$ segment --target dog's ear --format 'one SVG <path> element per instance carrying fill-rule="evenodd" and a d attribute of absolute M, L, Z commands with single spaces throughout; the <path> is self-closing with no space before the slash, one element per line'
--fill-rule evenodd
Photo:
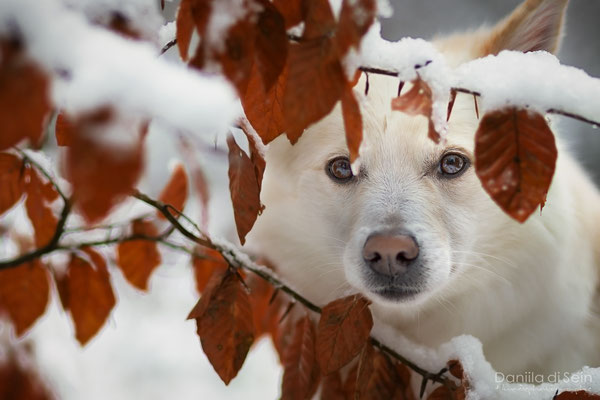
<path fill-rule="evenodd" d="M 480 51 L 480 56 L 498 53 L 503 50 L 513 50 L 525 52 L 543 50 L 553 53 L 557 52 L 560 44 L 564 15 L 568 0 L 527 0 L 518 7 L 507 17 L 495 26 L 482 44 Z"/>

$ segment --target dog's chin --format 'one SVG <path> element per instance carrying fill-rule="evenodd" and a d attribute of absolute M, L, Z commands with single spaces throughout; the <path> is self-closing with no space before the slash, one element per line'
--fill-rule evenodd
<path fill-rule="evenodd" d="M 409 288 L 393 285 L 383 287 L 371 289 L 368 290 L 370 299 L 371 297 L 376 302 L 378 302 L 390 304 L 407 303 L 407 304 L 419 302 L 425 295 L 425 290 Z"/>

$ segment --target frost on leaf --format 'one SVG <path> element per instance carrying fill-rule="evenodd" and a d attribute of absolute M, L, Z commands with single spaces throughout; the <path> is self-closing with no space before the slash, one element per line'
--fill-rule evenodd
<path fill-rule="evenodd" d="M 181 164 L 177 164 L 177 165 L 172 173 L 169 181 L 160 194 L 159 199 L 162 203 L 172 206 L 176 211 L 183 211 L 184 206 L 188 195 L 188 178 L 185 170 Z M 161 212 L 157 212 L 160 219 L 167 219 Z M 175 212 L 170 213 L 175 217 L 180 216 Z"/>
<path fill-rule="evenodd" d="M 49 98 L 49 87 L 48 80 L 44 72 L 32 62 L 26 59 L 22 42 L 15 38 L 0 38 L 0 125 L 2 129 L 0 136 L 0 150 L 5 150 L 28 138 L 33 147 L 39 145 L 44 133 L 44 126 L 51 109 Z"/>
<path fill-rule="evenodd" d="M 347 85 L 344 91 L 343 90 L 341 101 L 344 125 L 346 136 L 346 140 L 350 155 L 350 161 L 353 162 L 359 157 L 359 148 L 362 141 L 363 133 L 363 125 L 359 105 L 352 90 L 352 86 Z"/>
<path fill-rule="evenodd" d="M 27 214 L 34 228 L 35 234 L 35 243 L 37 247 L 42 247 L 46 245 L 51 241 L 55 234 L 58 222 L 57 218 L 48 204 L 56 199 L 59 195 L 51 184 L 45 184 L 36 170 L 28 168 L 26 172 L 28 179 L 26 186 L 27 199 L 25 203 Z"/>
<path fill-rule="evenodd" d="M 317 356 L 322 372 L 327 374 L 339 369 L 348 363 L 357 355 L 368 340 L 373 323 L 368 301 L 359 295 L 352 295 L 329 303 L 324 307 L 318 324 L 316 345 L 317 349 Z"/>
<path fill-rule="evenodd" d="M 218 251 L 206 248 L 199 248 L 198 251 L 205 257 L 192 256 L 192 261 L 197 291 L 202 293 L 205 289 L 211 277 L 216 273 L 222 273 L 227 270 L 228 266 L 227 262 Z"/>
<path fill-rule="evenodd" d="M 421 115 L 428 119 L 428 137 L 436 143 L 440 142 L 440 135 L 435 129 L 432 119 L 433 101 L 431 88 L 420 77 L 413 82 L 413 85 L 408 92 L 392 100 L 392 109 L 414 116 Z"/>
<path fill-rule="evenodd" d="M 0 311 L 7 313 L 14 325 L 18 336 L 22 335 L 45 311 L 49 297 L 49 286 L 48 273 L 45 267 L 38 258 L 30 262 L 19 266 L 15 268 L 11 268 L 0 271 Z"/>
<path fill-rule="evenodd" d="M 511 217 L 522 223 L 540 206 L 544 204 L 554 173 L 557 156 L 557 151 L 553 134 L 542 115 L 524 109 L 508 108 L 501 110 L 487 113 L 481 121 L 475 136 L 475 170 L 484 188 L 494 201 Z"/>
<path fill-rule="evenodd" d="M 126 279 L 134 286 L 142 290 L 147 290 L 148 281 L 152 272 L 161 264 L 161 257 L 156 242 L 152 240 L 144 239 L 137 239 L 123 242 L 118 245 L 117 250 L 117 264 L 122 271 Z M 151 222 L 140 220 L 135 220 L 132 224 L 132 231 L 134 235 L 141 235 L 152 238 L 158 236 L 157 228 Z"/>
<path fill-rule="evenodd" d="M 238 275 L 230 270 L 224 274 L 215 274 L 207 286 L 201 298 L 188 317 L 196 320 L 198 334 L 200 338 L 202 347 L 213 367 L 225 384 L 229 383 L 238 373 L 254 340 L 254 330 L 252 312 L 248 295 Z"/>
<path fill-rule="evenodd" d="M 57 137 L 64 137 L 69 144 L 66 155 L 66 177 L 72 183 L 74 203 L 87 222 L 91 224 L 105 217 L 110 211 L 115 206 L 131 193 L 141 173 L 143 163 L 142 140 L 143 132 L 131 132 L 132 136 L 139 134 L 139 141 L 133 148 L 125 149 L 117 148 L 102 142 L 103 135 L 107 130 L 112 128 L 114 113 L 108 108 L 102 108 L 94 112 L 72 119 L 65 117 L 57 126 Z M 125 129 L 135 129 L 130 126 Z"/>
<path fill-rule="evenodd" d="M 311 399 L 315 392 L 318 386 L 320 374 L 315 352 L 315 332 L 313 324 L 309 316 L 306 316 L 296 323 L 291 344 L 283 350 L 283 362 L 284 372 L 282 386 L 282 399 L 297 400 Z"/>
<path fill-rule="evenodd" d="M 229 150 L 229 184 L 234 214 L 238 235 L 241 243 L 245 244 L 245 237 L 254 224 L 258 215 L 263 210 L 260 201 L 260 185 L 256 173 L 255 166 L 251 160 L 241 148 L 237 144 L 233 136 L 229 136 L 227 141 Z"/>
<path fill-rule="evenodd" d="M 116 302 L 110 282 L 106 262 L 100 254 L 87 247 L 85 251 L 92 261 L 93 265 L 82 258 L 73 255 L 67 270 L 66 282 L 62 289 L 68 292 L 66 296 L 68 307 L 64 307 L 70 311 L 75 327 L 76 338 L 84 346 L 98 331 L 104 324 Z M 65 297 L 64 293 L 61 298 Z"/>
<path fill-rule="evenodd" d="M 23 196 L 25 186 L 24 175 L 25 170 L 23 161 L 18 157 L 14 155 L 6 153 L 0 153 L 0 189 L 0 215 L 1 215 L 16 204 Z"/>

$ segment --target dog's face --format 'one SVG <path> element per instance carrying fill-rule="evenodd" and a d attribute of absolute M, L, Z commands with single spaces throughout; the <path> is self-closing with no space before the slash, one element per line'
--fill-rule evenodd
<path fill-rule="evenodd" d="M 390 102 L 396 95 L 398 81 L 391 78 L 370 76 L 370 92 L 363 96 L 364 80 L 358 83 L 354 92 L 360 97 L 364 129 L 358 171 L 351 171 L 339 104 L 327 118 L 309 128 L 294 147 L 281 136 L 269 146 L 262 198 L 267 210 L 259 219 L 251 237 L 279 267 L 284 275 L 313 299 L 324 302 L 343 295 L 348 290 L 361 292 L 375 302 L 383 304 L 400 303 L 417 305 L 434 296 L 460 290 L 481 267 L 481 252 L 487 244 L 502 239 L 502 230 L 519 225 L 503 214 L 483 190 L 473 168 L 474 135 L 478 124 L 472 97 L 459 94 L 451 118 L 446 142 L 437 145 L 427 138 L 427 120 L 423 117 L 412 117 L 391 109 Z M 454 64 L 506 48 L 536 49 L 544 39 L 546 48 L 556 48 L 562 12 L 566 1 L 544 0 L 535 8 L 521 6 L 512 16 L 490 31 L 455 37 L 437 44 Z M 536 20 L 554 24 L 556 29 L 536 30 Z"/>
<path fill-rule="evenodd" d="M 351 171 L 341 115 L 337 109 L 325 119 L 308 130 L 294 147 L 281 138 L 269 149 L 273 176 L 266 176 L 267 181 L 277 180 L 277 188 L 270 187 L 265 199 L 267 210 L 256 227 L 261 232 L 262 218 L 279 218 L 280 228 L 285 231 L 278 237 L 283 241 L 271 247 L 283 247 L 288 254 L 302 248 L 305 253 L 300 259 L 318 265 L 295 266 L 296 271 L 284 271 L 285 275 L 308 274 L 304 279 L 315 279 L 315 288 L 327 284 L 331 291 L 347 289 L 348 284 L 377 302 L 419 302 L 445 286 L 467 266 L 464 261 L 477 237 L 481 222 L 478 216 L 490 214 L 504 219 L 482 189 L 473 169 L 473 137 L 477 124 L 472 98 L 459 98 L 455 106 L 447 142 L 437 146 L 427 136 L 427 120 L 422 117 L 410 117 L 390 109 L 389 100 L 396 89 L 393 78 L 372 78 L 370 95 L 363 96 L 364 141 L 361 150 L 360 167 L 356 174 Z M 356 92 L 362 90 L 363 81 L 358 83 Z M 299 255 L 282 256 L 298 259 Z"/>

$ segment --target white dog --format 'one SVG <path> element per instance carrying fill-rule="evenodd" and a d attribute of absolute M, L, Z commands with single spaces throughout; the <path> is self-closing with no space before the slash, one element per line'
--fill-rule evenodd
<path fill-rule="evenodd" d="M 361 170 L 355 177 L 350 169 L 340 108 L 307 130 L 294 147 L 282 136 L 269 145 L 261 200 L 267 207 L 249 236 L 252 248 L 271 259 L 281 274 L 309 299 L 321 305 L 358 290 L 371 300 L 376 324 L 384 324 L 416 342 L 434 347 L 460 334 L 470 334 L 482 340 L 485 355 L 494 368 L 505 373 L 574 371 L 585 365 L 600 366 L 600 321 L 596 313 L 600 238 L 600 194 L 560 143 L 556 172 L 543 213 L 536 212 L 522 225 L 504 214 L 483 190 L 473 168 L 474 135 L 478 124 L 471 97 L 459 95 L 449 125 L 448 143 L 437 145 L 427 138 L 427 123 L 423 117 L 411 117 L 390 108 L 390 100 L 396 96 L 397 80 L 371 76 L 371 89 L 362 103 L 365 142 L 361 150 Z M 557 51 L 567 0 L 528 0 L 497 26 L 433 42 L 453 66 L 503 49 Z"/>

